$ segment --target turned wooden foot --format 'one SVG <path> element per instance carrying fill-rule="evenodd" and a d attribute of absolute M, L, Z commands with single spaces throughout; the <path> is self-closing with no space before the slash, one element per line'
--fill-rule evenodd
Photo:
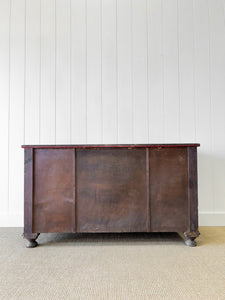
<path fill-rule="evenodd" d="M 38 239 L 39 233 L 35 233 L 27 234 L 29 233 L 24 233 L 23 235 L 26 240 L 27 238 L 28 243 L 27 241 L 26 247 L 29 248 L 33 248 L 37 246 L 39 244 L 36 241 L 37 237 Z"/>
<path fill-rule="evenodd" d="M 194 239 L 188 239 L 190 238 L 186 239 L 185 240 L 185 245 L 189 246 L 190 247 L 195 247 L 197 243 L 196 242 Z"/>
<path fill-rule="evenodd" d="M 195 231 L 197 232 L 184 232 L 185 240 L 185 245 L 189 246 L 190 247 L 195 247 L 197 244 L 195 240 L 200 234 L 199 231 Z"/>

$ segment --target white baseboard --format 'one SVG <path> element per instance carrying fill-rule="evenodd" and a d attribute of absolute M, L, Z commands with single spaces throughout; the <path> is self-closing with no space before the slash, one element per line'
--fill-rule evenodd
<path fill-rule="evenodd" d="M 225 211 L 221 212 L 199 212 L 199 226 L 225 226 Z M 22 213 L 0 213 L 0 227 L 23 227 L 24 222 Z"/>
<path fill-rule="evenodd" d="M 0 227 L 23 227 L 24 221 L 24 217 L 22 213 L 0 213 Z"/>
<path fill-rule="evenodd" d="M 219 212 L 208 212 L 200 211 L 199 214 L 199 226 L 225 226 L 225 211 Z"/>

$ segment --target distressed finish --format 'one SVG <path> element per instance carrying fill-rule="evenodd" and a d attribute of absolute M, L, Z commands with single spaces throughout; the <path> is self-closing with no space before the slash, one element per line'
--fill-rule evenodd
<path fill-rule="evenodd" d="M 74 150 L 70 149 L 38 149 L 35 151 L 34 170 L 34 192 L 33 197 L 34 201 L 33 224 L 33 228 L 35 232 L 75 232 L 75 163 Z"/>
<path fill-rule="evenodd" d="M 109 148 L 100 149 L 77 149 L 77 208 L 77 232 L 143 232 L 147 231 L 147 202 L 148 204 L 147 193 L 146 162 L 146 150 L 143 148 L 134 148 L 130 149 L 124 148 L 113 149 Z"/>
<path fill-rule="evenodd" d="M 199 234 L 198 227 L 197 176 L 197 148 L 200 144 L 171 144 L 151 145 L 83 145 L 25 146 L 25 161 L 24 236 L 28 241 L 27 247 L 37 247 L 36 239 L 40 233 L 49 232 L 178 232 L 183 232 L 185 237 L 185 244 L 189 246 L 196 246 L 195 239 Z"/>
<path fill-rule="evenodd" d="M 151 231 L 156 232 L 162 232 L 175 231 L 184 232 L 188 226 L 188 194 L 187 183 L 188 177 L 187 168 L 188 164 L 187 157 L 187 148 L 183 147 L 181 148 L 175 148 L 171 150 L 170 148 L 155 148 L 150 150 L 150 187 L 151 209 Z"/>

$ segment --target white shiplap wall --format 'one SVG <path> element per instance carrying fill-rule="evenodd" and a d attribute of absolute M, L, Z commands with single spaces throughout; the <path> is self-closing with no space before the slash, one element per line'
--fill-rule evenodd
<path fill-rule="evenodd" d="M 225 225 L 225 0 L 0 0 L 0 167 L 0 226 L 23 226 L 23 151 L 20 144 L 121 143 L 201 142 L 198 159 L 199 173 L 199 197 L 200 225 Z"/>

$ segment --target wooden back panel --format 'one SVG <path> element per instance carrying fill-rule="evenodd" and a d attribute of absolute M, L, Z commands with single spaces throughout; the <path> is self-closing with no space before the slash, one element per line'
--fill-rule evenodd
<path fill-rule="evenodd" d="M 76 154 L 77 162 L 76 174 L 77 206 L 76 212 L 77 216 L 77 232 L 144 232 L 148 230 L 148 211 L 147 178 L 146 173 L 148 166 L 146 168 L 146 149 L 126 149 L 128 148 L 114 149 L 78 149 Z"/>
<path fill-rule="evenodd" d="M 26 193 L 32 211 L 28 214 L 26 209 L 26 217 L 30 223 L 26 230 L 36 232 L 112 232 L 187 231 L 191 223 L 194 229 L 197 225 L 197 208 L 196 149 L 191 150 L 187 147 L 159 148 L 130 148 L 118 148 L 40 149 L 27 149 L 33 153 L 32 158 L 27 153 L 27 160 L 33 173 L 33 179 L 32 174 L 27 172 L 26 181 L 32 187 L 25 189 L 30 193 Z M 191 210 L 193 202 L 196 206 Z M 188 155 L 189 151 L 193 155 Z"/>
<path fill-rule="evenodd" d="M 150 191 L 151 213 L 151 231 L 155 232 L 172 231 L 183 231 L 187 230 L 189 224 L 188 197 L 188 171 L 187 148 L 152 148 L 150 151 Z"/>
<path fill-rule="evenodd" d="M 34 217 L 33 222 L 34 232 L 74 232 L 75 230 L 74 226 L 75 222 L 75 164 L 74 149 L 36 149 L 34 155 Z"/>

